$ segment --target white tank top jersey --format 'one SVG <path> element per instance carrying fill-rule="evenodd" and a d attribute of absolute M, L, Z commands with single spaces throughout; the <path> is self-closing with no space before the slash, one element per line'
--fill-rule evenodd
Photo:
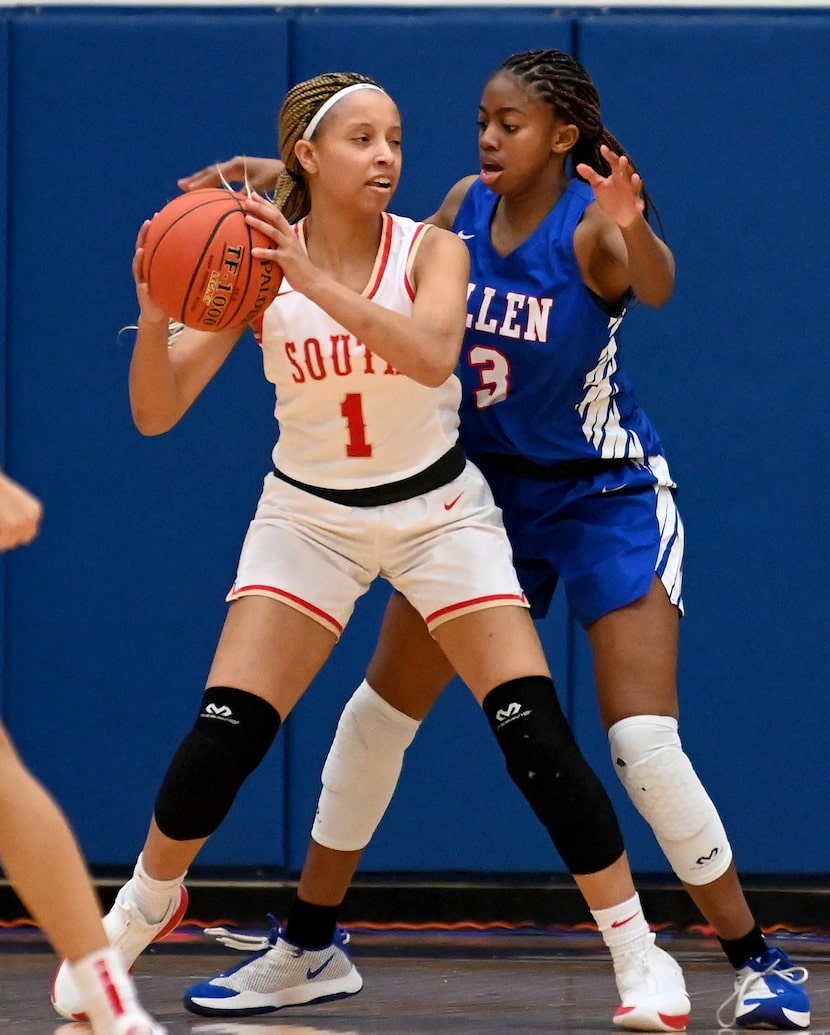
<path fill-rule="evenodd" d="M 380 485 L 416 475 L 444 455 L 457 442 L 461 385 L 455 374 L 437 388 L 425 386 L 398 372 L 369 349 L 319 307 L 284 281 L 276 300 L 267 308 L 258 330 L 266 378 L 277 386 L 275 415 L 279 424 L 279 438 L 273 452 L 274 465 L 291 479 L 322 488 L 355 489 Z M 405 314 L 411 313 L 414 297 L 411 272 L 419 244 L 429 227 L 406 218 L 383 213 L 380 245 L 370 280 L 362 294 L 382 307 Z M 304 219 L 294 228 L 305 248 Z"/>

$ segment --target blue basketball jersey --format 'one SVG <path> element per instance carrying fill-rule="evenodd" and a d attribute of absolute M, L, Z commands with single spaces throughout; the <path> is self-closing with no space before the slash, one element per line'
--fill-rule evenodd
<path fill-rule="evenodd" d="M 594 196 L 591 186 L 574 178 L 551 212 L 531 236 L 508 256 L 502 257 L 491 246 L 490 227 L 499 197 L 478 180 L 472 185 L 461 206 L 452 229 L 465 241 L 472 255 L 467 327 L 459 372 L 463 387 L 461 422 L 463 444 L 473 460 L 481 452 L 519 455 L 544 465 L 570 460 L 624 459 L 639 460 L 662 453 L 658 433 L 636 401 L 619 358 L 620 329 L 625 311 L 612 316 L 585 286 L 573 248 L 574 231 Z"/>

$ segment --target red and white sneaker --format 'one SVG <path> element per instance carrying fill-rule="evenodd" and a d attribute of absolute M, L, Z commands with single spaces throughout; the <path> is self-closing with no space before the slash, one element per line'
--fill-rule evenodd
<path fill-rule="evenodd" d="M 120 949 L 126 968 L 130 969 L 138 957 L 150 944 L 167 936 L 177 927 L 186 913 L 188 902 L 188 892 L 182 884 L 178 891 L 178 897 L 173 900 L 163 918 L 157 923 L 151 925 L 130 901 L 130 880 L 120 890 L 111 909 L 103 919 L 103 925 L 111 945 Z M 63 960 L 56 971 L 50 999 L 56 1011 L 62 1017 L 72 1020 L 87 1020 L 80 994 L 71 974 L 71 968 L 67 960 Z M 132 1035 L 129 1028 L 125 1028 L 123 1035 Z M 142 1030 L 137 1027 L 136 1035 Z M 114 1035 L 122 1035 L 120 1030 Z"/>
<path fill-rule="evenodd" d="M 689 1022 L 691 1006 L 681 968 L 672 957 L 654 944 L 653 933 L 650 946 L 644 954 L 626 953 L 615 960 L 615 977 L 621 1001 L 613 1017 L 613 1023 L 618 1027 L 634 1031 L 657 1032 L 676 1032 L 685 1030 Z"/>
<path fill-rule="evenodd" d="M 158 1023 L 141 1009 L 120 1017 L 111 1025 L 97 1026 L 92 1024 L 92 1035 L 168 1035 L 167 1029 Z"/>

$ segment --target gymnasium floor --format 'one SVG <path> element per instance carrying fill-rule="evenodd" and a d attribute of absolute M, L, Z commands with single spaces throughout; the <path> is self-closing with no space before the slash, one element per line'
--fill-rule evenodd
<path fill-rule="evenodd" d="M 179 1005 L 182 992 L 191 984 L 245 958 L 232 950 L 216 951 L 199 930 L 177 932 L 170 941 L 159 944 L 138 961 L 135 977 L 145 1004 L 168 1028 L 170 1035 L 455 1035 L 462 1032 L 471 1035 L 603 1035 L 615 1031 L 610 1019 L 617 1002 L 609 962 L 596 934 L 576 933 L 381 932 L 356 929 L 352 935 L 352 952 L 366 983 L 361 994 L 346 1000 L 287 1010 L 269 1017 L 224 1021 L 191 1016 Z M 53 1012 L 47 997 L 55 963 L 37 934 L 25 931 L 0 937 L 0 1034 L 5 1035 L 89 1035 L 86 1024 L 61 1021 Z M 692 1003 L 691 1034 L 718 1035 L 715 1011 L 731 989 L 730 975 L 714 942 L 702 936 L 668 935 L 658 941 L 683 964 Z M 812 1035 L 830 1035 L 830 938 L 777 937 L 773 941 L 809 968 L 813 1011 Z"/>

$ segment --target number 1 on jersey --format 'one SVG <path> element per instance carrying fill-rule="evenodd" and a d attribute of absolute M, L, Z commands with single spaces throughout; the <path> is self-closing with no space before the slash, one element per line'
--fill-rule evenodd
<path fill-rule="evenodd" d="M 345 397 L 341 407 L 341 414 L 347 423 L 348 439 L 346 449 L 347 457 L 372 457 L 372 447 L 366 440 L 366 426 L 363 414 L 362 397 L 359 393 L 349 393 Z"/>

